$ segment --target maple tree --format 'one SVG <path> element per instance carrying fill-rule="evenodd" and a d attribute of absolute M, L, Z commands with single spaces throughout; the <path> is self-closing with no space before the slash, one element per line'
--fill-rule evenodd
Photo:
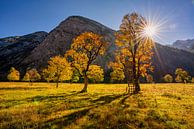
<path fill-rule="evenodd" d="M 114 63 L 116 63 L 123 66 L 121 67 L 123 71 L 128 82 L 128 86 L 129 86 L 129 82 L 132 82 L 134 89 L 133 93 L 138 93 L 140 90 L 139 80 L 141 76 L 145 76 L 147 75 L 147 71 L 153 71 L 153 66 L 152 68 L 150 59 L 151 60 L 153 53 L 152 49 L 154 44 L 152 39 L 149 37 L 145 35 L 143 35 L 144 27 L 146 26 L 147 22 L 142 16 L 136 13 L 131 13 L 133 14 L 129 14 L 125 15 L 120 26 L 120 30 L 115 34 L 116 39 L 115 43 L 118 48 L 118 49 L 115 53 L 115 59 Z"/>
<path fill-rule="evenodd" d="M 83 33 L 74 39 L 70 50 L 66 52 L 65 56 L 71 64 L 72 67 L 79 73 L 80 77 L 83 77 L 84 81 L 84 86 L 82 90 L 81 89 L 81 93 L 83 92 L 87 92 L 88 81 L 89 79 L 93 79 L 97 81 L 101 81 L 103 77 L 103 71 L 100 66 L 94 65 L 93 64 L 93 63 L 99 55 L 103 55 L 106 49 L 106 43 L 103 39 L 103 37 L 97 34 L 90 32 L 85 32 Z M 93 73 L 93 74 L 91 73 L 92 71 Z M 95 70 L 95 74 L 94 72 Z"/>
<path fill-rule="evenodd" d="M 25 74 L 23 78 L 24 81 L 28 81 L 31 82 L 30 84 L 32 85 L 32 82 L 40 80 L 41 78 L 41 76 L 35 68 L 31 68 L 33 69 L 28 69 Z"/>
<path fill-rule="evenodd" d="M 18 81 L 20 78 L 20 72 L 18 71 L 13 67 L 11 67 L 8 75 L 7 74 L 7 79 L 11 81 Z"/>
<path fill-rule="evenodd" d="M 111 67 L 113 71 L 110 73 L 111 79 L 111 80 L 116 81 L 120 81 L 124 80 L 125 76 L 125 75 L 123 71 L 123 65 L 117 62 L 118 63 L 112 62 L 110 62 L 109 65 L 109 67 Z"/>
<path fill-rule="evenodd" d="M 191 79 L 191 76 L 189 76 L 188 72 L 184 70 L 181 68 L 177 68 L 175 72 L 176 78 L 175 77 L 176 82 L 182 82 L 186 83 L 191 81 L 192 77 Z"/>
<path fill-rule="evenodd" d="M 54 56 L 56 57 L 52 57 L 48 63 L 48 67 L 45 69 L 44 69 L 42 73 L 45 80 L 50 81 L 56 81 L 56 89 L 58 86 L 59 81 L 71 80 L 70 79 L 72 78 L 73 72 L 71 67 L 69 63 L 66 59 L 66 58 L 59 56 Z"/>

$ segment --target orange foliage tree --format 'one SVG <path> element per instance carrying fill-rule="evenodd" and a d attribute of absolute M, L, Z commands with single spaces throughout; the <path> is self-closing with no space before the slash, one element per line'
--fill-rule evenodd
<path fill-rule="evenodd" d="M 133 93 L 138 93 L 140 90 L 139 80 L 141 76 L 146 76 L 148 70 L 152 71 L 154 69 L 151 65 L 151 60 L 153 53 L 152 48 L 153 50 L 153 43 L 152 39 L 144 35 L 143 34 L 144 28 L 147 24 L 145 19 L 140 15 L 136 13 L 131 13 L 133 14 L 129 14 L 125 15 L 120 26 L 120 30 L 115 34 L 116 36 L 116 40 L 115 42 L 118 49 L 115 53 L 115 61 L 110 63 L 110 66 L 115 66 L 113 65 L 117 64 L 119 69 L 122 67 L 123 71 L 119 70 L 116 70 L 125 73 L 125 77 L 126 77 L 128 81 L 128 85 L 129 87 L 129 82 L 132 82 L 134 89 Z"/>
<path fill-rule="evenodd" d="M 20 77 L 20 72 L 18 71 L 13 67 L 11 67 L 8 75 L 7 74 L 7 79 L 11 81 L 19 81 Z"/>
<path fill-rule="evenodd" d="M 81 89 L 81 93 L 83 92 L 87 92 L 88 80 L 89 79 L 93 79 L 96 81 L 102 81 L 103 79 L 103 71 L 101 67 L 97 65 L 94 65 L 93 63 L 99 55 L 103 55 L 105 51 L 106 47 L 106 42 L 104 41 L 103 40 L 102 36 L 95 34 L 91 32 L 87 32 L 83 33 L 74 39 L 70 50 L 66 52 L 65 56 L 71 64 L 72 67 L 78 72 L 80 76 L 84 78 L 84 86 L 82 90 Z M 96 72 L 92 74 L 93 71 L 95 71 Z"/>
<path fill-rule="evenodd" d="M 56 88 L 58 88 L 58 84 L 60 80 L 61 81 L 70 80 L 72 78 L 73 72 L 71 67 L 69 63 L 66 59 L 66 58 L 59 56 L 54 56 L 56 57 L 52 57 L 48 63 L 48 67 L 43 70 L 42 74 L 45 80 L 50 81 L 56 81 Z"/>

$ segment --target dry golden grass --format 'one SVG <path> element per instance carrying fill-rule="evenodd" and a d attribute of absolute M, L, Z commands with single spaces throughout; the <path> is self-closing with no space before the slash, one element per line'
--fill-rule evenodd
<path fill-rule="evenodd" d="M 55 83 L 34 83 L 32 86 L 28 83 L 16 82 L 18 83 L 10 82 L 0 82 L 0 128 L 4 129 L 9 128 L 19 128 L 17 129 L 26 128 L 67 128 L 71 129 L 78 128 L 148 128 L 185 128 L 192 129 L 194 126 L 194 84 L 142 84 L 141 86 L 142 90 L 140 94 L 129 96 L 125 94 L 126 90 L 126 84 L 90 84 L 88 88 L 88 93 L 78 93 L 82 88 L 83 84 L 60 84 L 59 88 L 55 88 Z"/>

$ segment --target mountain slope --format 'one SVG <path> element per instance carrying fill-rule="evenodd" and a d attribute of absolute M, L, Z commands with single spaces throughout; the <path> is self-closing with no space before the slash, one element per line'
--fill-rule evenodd
<path fill-rule="evenodd" d="M 108 28 L 101 24 L 89 19 L 79 16 L 71 16 L 64 21 L 59 24 L 55 29 L 50 32 L 45 40 L 36 48 L 32 51 L 30 56 L 23 61 L 24 64 L 29 66 L 30 67 L 42 68 L 42 67 L 46 66 L 47 62 L 50 58 L 51 57 L 57 55 L 63 55 L 70 47 L 73 38 L 77 37 L 79 35 L 84 32 L 93 32 L 101 35 L 105 38 L 108 43 L 109 41 L 109 46 L 105 56 L 107 61 L 105 61 L 104 58 L 99 58 L 97 62 L 101 62 L 102 66 L 106 66 L 106 62 L 112 58 L 112 51 L 110 51 L 114 49 L 114 32 L 112 29 Z"/>
<path fill-rule="evenodd" d="M 166 46 L 160 45 L 161 44 L 156 44 L 154 51 L 153 61 L 152 61 L 155 68 L 154 73 L 153 72 L 156 81 L 161 81 L 161 79 L 165 74 L 169 73 L 173 75 L 177 67 L 178 68 L 182 68 L 189 72 L 190 75 L 194 76 L 194 72 L 193 74 L 194 68 L 194 55 L 193 53 L 178 49 Z"/>
<path fill-rule="evenodd" d="M 36 32 L 34 33 L 22 36 L 9 37 L 1 39 L 0 40 L 0 75 L 5 75 L 10 68 L 10 67 L 14 66 L 14 67 L 22 69 L 21 67 L 22 63 L 21 62 L 29 55 L 32 50 L 44 40 L 47 35 L 47 33 L 45 32 Z"/>
<path fill-rule="evenodd" d="M 109 75 L 110 69 L 108 69 L 107 65 L 110 61 L 114 60 L 114 51 L 116 48 L 114 44 L 114 39 L 115 39 L 114 35 L 115 31 L 95 21 L 79 16 L 71 16 L 62 22 L 54 29 L 47 35 L 46 33 L 44 37 L 43 35 L 42 42 L 33 42 L 30 44 L 34 47 L 29 46 L 27 47 L 24 45 L 16 47 L 18 51 L 14 51 L 14 49 L 11 49 L 10 53 L 5 56 L 1 56 L 9 50 L 10 45 L 4 44 L 2 51 L 0 53 L 0 72 L 5 73 L 9 67 L 13 66 L 20 70 L 23 74 L 27 67 L 33 68 L 37 68 L 39 71 L 46 66 L 48 61 L 52 56 L 59 55 L 63 55 L 69 49 L 72 42 L 72 39 L 84 32 L 90 31 L 98 34 L 102 35 L 109 44 L 106 52 L 104 56 L 98 57 L 95 63 L 102 66 L 105 70 L 105 80 L 108 81 L 109 79 Z M 189 71 L 192 76 L 194 76 L 194 54 L 186 51 L 170 47 L 164 46 L 156 43 L 154 51 L 153 64 L 155 68 L 154 75 L 156 81 L 160 81 L 163 76 L 168 73 L 174 74 L 175 69 L 178 67 L 184 68 L 185 70 Z M 0 40 L 5 42 L 5 38 L 4 40 Z M 21 43 L 25 45 L 25 42 Z M 6 76 L 1 76 L 4 78 Z"/>
<path fill-rule="evenodd" d="M 178 40 L 175 42 L 174 42 L 172 46 L 179 49 L 185 50 L 191 52 L 193 52 L 194 54 L 194 39 L 189 39 L 187 40 Z"/>

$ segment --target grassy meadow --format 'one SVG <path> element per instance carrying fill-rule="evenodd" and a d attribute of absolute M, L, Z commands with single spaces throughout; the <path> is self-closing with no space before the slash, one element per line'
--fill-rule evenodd
<path fill-rule="evenodd" d="M 13 128 L 11 129 L 41 128 L 45 129 L 47 128 L 58 129 L 62 128 L 73 129 L 88 129 L 92 128 L 99 129 L 111 128 L 120 129 L 133 129 L 142 128 L 146 129 L 155 128 L 160 129 L 167 128 L 194 129 L 194 84 L 142 84 L 141 86 L 142 90 L 140 94 L 130 96 L 126 94 L 126 84 L 90 84 L 88 88 L 88 93 L 78 93 L 82 88 L 84 84 L 60 84 L 59 88 L 55 88 L 55 83 L 34 83 L 33 85 L 29 85 L 29 83 L 13 82 L 0 82 L 0 128 L 2 129 Z"/>

